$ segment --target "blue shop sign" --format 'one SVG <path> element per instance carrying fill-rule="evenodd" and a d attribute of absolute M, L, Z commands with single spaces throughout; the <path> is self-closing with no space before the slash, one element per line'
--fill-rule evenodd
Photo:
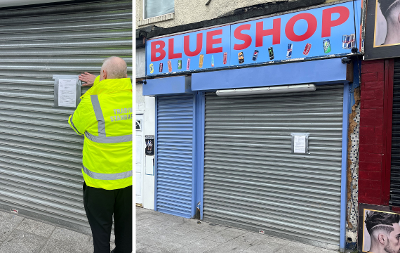
<path fill-rule="evenodd" d="M 150 40 L 146 41 L 146 61 L 147 65 L 146 72 L 147 76 L 163 75 L 180 72 L 195 72 L 201 70 L 208 70 L 253 64 L 257 64 L 306 59 L 318 57 L 335 57 L 351 53 L 351 48 L 359 44 L 359 24 L 360 14 L 359 1 L 355 1 L 355 13 L 353 9 L 353 2 L 347 2 L 294 13 L 260 19 L 198 31 Z M 354 21 L 354 14 L 356 18 L 356 25 Z"/>

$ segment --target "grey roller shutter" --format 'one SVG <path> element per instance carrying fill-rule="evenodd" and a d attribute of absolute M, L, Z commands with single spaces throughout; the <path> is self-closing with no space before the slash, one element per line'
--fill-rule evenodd
<path fill-rule="evenodd" d="M 233 97 L 218 97 L 213 94 L 206 95 L 204 203 L 204 220 L 240 227 L 258 232 L 262 230 L 266 233 L 313 244 L 325 244 L 339 245 L 340 205 L 341 188 L 343 85 L 319 86 L 315 92 L 307 93 Z M 309 133 L 309 155 L 291 153 L 291 133 Z"/>
<path fill-rule="evenodd" d="M 390 205 L 400 206 L 400 144 L 400 59 L 395 59 L 394 75 L 393 86 L 393 100 L 392 123 L 392 138 L 391 161 L 391 173 L 390 196 Z"/>
<path fill-rule="evenodd" d="M 184 95 L 180 96 L 157 97 L 157 138 L 156 142 L 157 160 L 157 168 L 156 185 L 157 189 L 156 196 L 156 207 L 157 211 L 188 218 L 191 218 L 193 211 L 192 197 L 193 193 L 193 155 L 194 111 L 194 99 L 193 95 Z"/>
<path fill-rule="evenodd" d="M 127 61 L 130 73 L 132 68 L 131 52 L 132 24 L 132 1 L 76 1 L 61 3 L 13 8 L 0 9 L 0 191 L 0 208 L 7 210 L 14 209 L 23 215 L 60 224 L 84 232 L 90 232 L 82 201 L 82 182 L 81 167 L 83 136 L 76 135 L 67 122 L 69 116 L 74 110 L 53 108 L 53 75 L 72 74 L 76 75 L 86 70 L 98 75 L 104 58 L 115 55 L 122 57 Z"/>

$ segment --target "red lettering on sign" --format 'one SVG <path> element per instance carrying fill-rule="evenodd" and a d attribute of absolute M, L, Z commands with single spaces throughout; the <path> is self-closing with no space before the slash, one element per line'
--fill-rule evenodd
<path fill-rule="evenodd" d="M 342 24 L 347 21 L 348 17 L 349 19 L 350 12 L 348 8 L 344 6 L 336 6 L 338 7 L 327 8 L 329 9 L 324 9 L 322 12 L 322 32 L 321 37 L 330 37 L 331 35 L 331 28 L 335 26 L 338 26 Z M 332 14 L 334 13 L 338 13 L 340 17 L 335 20 L 332 20 Z"/>
<path fill-rule="evenodd" d="M 240 44 L 235 44 L 233 48 L 235 50 L 242 50 L 247 48 L 251 45 L 252 41 L 252 39 L 250 35 L 240 33 L 244 30 L 250 30 L 251 28 L 251 24 L 244 24 L 246 25 L 241 25 L 236 28 L 234 32 L 234 36 L 236 39 L 244 41 L 244 43 Z"/>
<path fill-rule="evenodd" d="M 263 21 L 259 22 L 256 23 L 256 47 L 260 47 L 263 46 L 263 37 L 266 36 L 272 35 L 272 37 L 273 45 L 278 44 L 280 44 L 280 40 L 281 22 L 281 18 L 277 18 L 273 20 L 273 28 L 271 29 L 264 30 L 263 27 Z"/>
<path fill-rule="evenodd" d="M 190 50 L 190 35 L 188 35 L 184 36 L 184 51 L 185 55 L 191 57 L 196 56 L 200 53 L 202 49 L 203 33 L 199 33 L 197 34 L 196 45 L 196 49 L 193 51 Z"/>
<path fill-rule="evenodd" d="M 165 42 L 160 40 L 161 41 L 157 41 L 151 42 L 151 61 L 153 62 L 162 60 L 165 58 L 166 54 L 165 49 L 164 51 L 165 46 Z M 157 56 L 157 54 L 158 53 L 161 55 Z"/>
<path fill-rule="evenodd" d="M 168 41 L 168 59 L 171 59 L 182 58 L 182 53 L 174 53 L 174 38 L 170 38 Z"/>
<path fill-rule="evenodd" d="M 296 42 L 303 41 L 309 39 L 315 32 L 317 28 L 317 20 L 315 16 L 309 13 L 302 13 L 294 16 L 287 22 L 285 30 L 286 36 L 289 40 Z M 308 25 L 307 30 L 303 35 L 299 35 L 295 34 L 294 30 L 294 26 L 297 21 L 301 20 L 302 19 L 306 21 Z"/>
<path fill-rule="evenodd" d="M 213 37 L 217 35 L 221 35 L 223 32 L 224 31 L 222 29 L 214 30 L 214 31 L 207 32 L 206 37 L 206 54 L 218 53 L 223 52 L 223 48 L 221 47 L 214 48 L 213 45 L 220 44 L 222 43 L 222 38 L 220 38 L 214 39 Z"/>

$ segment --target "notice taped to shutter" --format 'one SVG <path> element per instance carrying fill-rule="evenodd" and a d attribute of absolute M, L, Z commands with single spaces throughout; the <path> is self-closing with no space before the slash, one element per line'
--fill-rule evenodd
<path fill-rule="evenodd" d="M 69 107 L 76 107 L 76 90 L 77 80 L 75 79 L 59 79 L 58 88 L 58 106 Z"/>

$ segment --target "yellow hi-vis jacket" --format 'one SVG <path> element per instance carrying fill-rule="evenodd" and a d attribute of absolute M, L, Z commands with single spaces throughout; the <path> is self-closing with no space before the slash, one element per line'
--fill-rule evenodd
<path fill-rule="evenodd" d="M 130 78 L 116 79 L 106 79 L 99 82 L 99 77 L 97 77 L 93 87 L 86 92 L 81 98 L 82 99 L 76 110 L 69 118 L 69 123 L 73 130 L 80 135 L 84 134 L 83 157 L 83 165 L 82 172 L 86 185 L 97 188 L 102 188 L 108 190 L 121 189 L 132 185 L 132 84 Z"/>

